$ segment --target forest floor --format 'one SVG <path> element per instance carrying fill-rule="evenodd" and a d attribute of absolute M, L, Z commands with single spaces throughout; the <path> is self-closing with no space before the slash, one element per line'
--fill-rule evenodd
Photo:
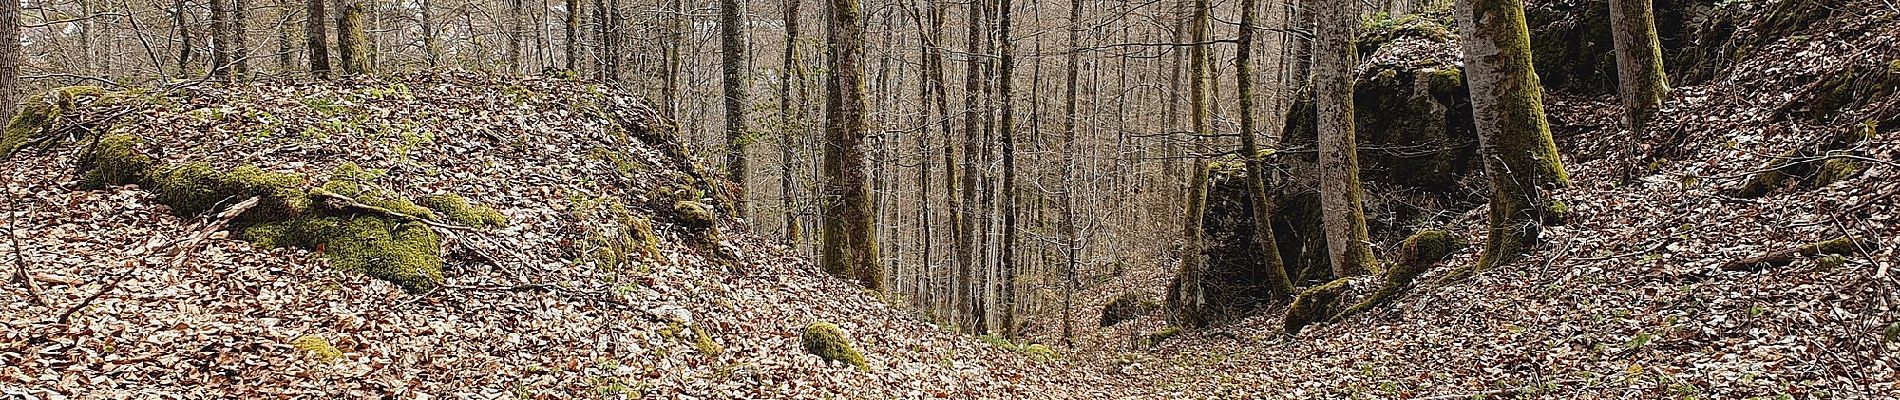
<path fill-rule="evenodd" d="M 1845 21 L 1869 26 L 1772 45 L 1720 80 L 1678 89 L 1658 131 L 1680 132 L 1682 155 L 1646 168 L 1636 184 L 1618 185 L 1614 158 L 1590 158 L 1599 143 L 1650 143 L 1614 129 L 1619 108 L 1610 97 L 1552 94 L 1548 108 L 1576 184 L 1558 193 L 1575 215 L 1523 261 L 1447 285 L 1418 287 L 1384 308 L 1286 336 L 1273 307 L 1233 323 L 1168 335 L 1159 315 L 1096 329 L 1099 306 L 1126 290 L 1162 291 L 1173 264 L 1161 259 L 1087 291 L 1075 343 L 1049 360 L 946 330 L 818 271 L 810 262 L 722 215 L 713 244 L 664 205 L 693 183 L 698 167 L 677 159 L 666 138 L 628 137 L 615 124 L 652 113 L 625 93 L 557 80 L 498 80 L 458 74 L 414 75 L 396 84 L 373 81 L 174 88 L 137 107 L 89 107 L 62 118 L 70 124 L 112 118 L 111 130 L 152 140 L 160 163 L 203 162 L 222 170 L 243 164 L 325 178 L 346 160 L 385 173 L 376 183 L 405 196 L 454 193 L 501 210 L 507 226 L 451 238 L 445 284 L 421 295 L 361 274 L 337 271 L 309 250 L 262 248 L 170 213 L 149 190 L 132 185 L 85 191 L 74 186 L 74 145 L 23 154 L 8 162 L 5 266 L 27 270 L 37 291 L 12 280 L 0 288 L 0 396 L 40 399 L 159 398 L 1469 398 L 1891 398 L 1900 395 L 1900 359 L 1890 329 L 1896 323 L 1894 262 L 1900 243 L 1899 171 L 1900 148 L 1890 132 L 1860 145 L 1864 173 L 1820 188 L 1786 188 L 1752 201 L 1722 196 L 1773 157 L 1852 124 L 1784 116 L 1788 93 L 1855 62 L 1900 59 L 1894 22 Z M 1845 234 L 1879 244 L 1837 266 L 1805 260 L 1760 271 L 1723 271 L 1725 263 Z M 800 331 L 817 321 L 837 323 L 867 356 L 868 372 L 826 363 L 802 350 Z M 608 252 L 625 213 L 652 221 L 658 252 L 635 255 Z M 1479 242 L 1484 212 L 1479 208 L 1447 227 Z M 1476 247 L 1452 257 L 1421 282 L 1475 258 Z M 1031 325 L 1057 326 L 1060 315 L 1040 315 Z M 1030 338 L 1053 345 L 1058 339 L 1038 330 Z"/>

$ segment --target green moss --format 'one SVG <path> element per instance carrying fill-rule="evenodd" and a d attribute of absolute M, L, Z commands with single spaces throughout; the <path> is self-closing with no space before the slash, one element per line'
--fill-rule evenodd
<path fill-rule="evenodd" d="M 245 238 L 262 247 L 298 247 L 317 250 L 328 259 L 332 268 L 363 273 L 395 284 L 413 293 L 426 292 L 438 286 L 442 280 L 441 237 L 422 223 L 395 221 L 378 216 L 357 215 L 353 216 L 326 216 L 301 218 L 252 226 L 244 231 Z"/>
<path fill-rule="evenodd" d="M 1455 100 L 1465 95 L 1467 91 L 1465 80 L 1461 68 L 1447 67 L 1434 70 L 1431 74 L 1428 81 L 1428 89 L 1431 95 L 1441 104 L 1453 104 Z"/>
<path fill-rule="evenodd" d="M 827 322 L 814 322 L 803 331 L 802 338 L 804 349 L 808 352 L 828 361 L 841 362 L 869 372 L 869 367 L 862 354 L 853 348 L 848 337 L 835 325 Z"/>
<path fill-rule="evenodd" d="M 1561 226 L 1566 224 L 1570 221 L 1571 212 L 1566 203 L 1558 200 L 1551 200 L 1544 203 L 1543 208 L 1543 224 L 1549 226 Z"/>
<path fill-rule="evenodd" d="M 1815 174 L 1813 183 L 1813 187 L 1823 187 L 1858 176 L 1865 168 L 1861 163 L 1851 158 L 1843 157 L 1830 157 L 1821 163 Z"/>
<path fill-rule="evenodd" d="M 101 189 L 107 186 L 121 185 L 145 182 L 154 162 L 153 158 L 143 153 L 140 148 L 145 144 L 143 140 L 135 136 L 127 135 L 109 135 L 101 138 L 93 147 L 82 154 L 78 162 L 78 169 L 81 173 L 79 184 L 81 189 Z"/>
<path fill-rule="evenodd" d="M 1828 254 L 1817 259 L 1817 269 L 1824 271 L 1828 271 L 1838 269 L 1845 266 L 1847 261 L 1846 257 L 1839 254 Z"/>
<path fill-rule="evenodd" d="M 106 92 L 103 88 L 92 86 L 71 86 L 58 88 L 47 92 L 31 96 L 22 102 L 20 110 L 8 123 L 0 135 L 0 159 L 10 158 L 18 149 L 39 138 L 64 113 L 81 106 L 87 101 L 99 99 L 105 96 Z"/>
<path fill-rule="evenodd" d="M 715 356 L 723 352 L 723 347 L 716 343 L 713 338 L 706 329 L 698 325 L 691 325 L 690 330 L 693 334 L 693 346 L 695 350 L 702 354 L 709 356 Z"/>
<path fill-rule="evenodd" d="M 258 204 L 238 218 L 244 222 L 280 221 L 294 218 L 306 212 L 311 204 L 309 197 L 301 190 L 306 178 L 299 174 L 265 171 L 253 165 L 241 166 L 227 173 L 216 172 L 207 164 L 193 162 L 166 168 L 150 176 L 157 193 L 158 201 L 170 207 L 176 215 L 195 216 L 211 210 L 218 205 L 231 203 L 254 196 L 260 199 Z"/>
<path fill-rule="evenodd" d="M 1414 234 L 1402 242 L 1397 264 L 1388 271 L 1385 280 L 1387 285 L 1396 286 L 1408 285 L 1435 263 L 1464 248 L 1468 245 L 1464 239 L 1445 230 L 1427 229 Z"/>
<path fill-rule="evenodd" d="M 682 225 L 690 229 L 701 230 L 712 228 L 717 223 L 710 206 L 694 201 L 680 201 L 675 203 L 673 209 L 679 218 Z"/>
<path fill-rule="evenodd" d="M 314 335 L 305 335 L 293 339 L 290 344 L 313 360 L 322 363 L 331 363 L 343 358 L 344 354 L 327 340 L 322 337 Z"/>
<path fill-rule="evenodd" d="M 1314 323 L 1328 321 L 1340 310 L 1340 301 L 1348 284 L 1349 278 L 1342 278 L 1307 289 L 1299 294 L 1288 307 L 1285 313 L 1283 324 L 1284 330 L 1289 334 L 1296 334 L 1306 326 Z"/>
<path fill-rule="evenodd" d="M 449 222 L 465 226 L 480 228 L 498 228 L 506 225 L 506 217 L 492 208 L 471 203 L 461 196 L 453 194 L 444 194 L 427 196 L 422 199 L 422 204 L 433 210 Z"/>
<path fill-rule="evenodd" d="M 1039 343 L 1037 344 L 1030 344 L 1022 347 L 1020 351 L 1024 356 L 1032 361 L 1041 362 L 1047 362 L 1055 360 L 1058 357 L 1054 350 L 1047 346 Z"/>

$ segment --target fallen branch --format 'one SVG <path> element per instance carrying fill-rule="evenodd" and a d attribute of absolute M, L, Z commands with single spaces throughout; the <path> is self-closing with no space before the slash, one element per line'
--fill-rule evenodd
<path fill-rule="evenodd" d="M 11 162 L 6 181 L 4 186 L 0 186 L 0 190 L 6 190 L 7 206 L 6 210 L 8 223 L 7 234 L 9 238 L 14 266 L 14 278 L 24 285 L 29 297 L 35 305 L 47 305 L 46 301 L 40 294 L 34 277 L 29 273 L 24 259 L 22 247 L 17 233 L 19 222 L 17 218 L 17 209 L 16 200 L 11 193 L 12 179 Z"/>
<path fill-rule="evenodd" d="M 1731 272 L 1756 271 L 1789 265 L 1798 259 L 1826 255 L 1848 255 L 1859 253 L 1864 246 L 1870 249 L 1878 248 L 1876 243 L 1859 241 L 1847 236 L 1843 236 L 1832 239 L 1810 243 L 1753 257 L 1728 262 L 1721 265 L 1720 270 Z"/>
<path fill-rule="evenodd" d="M 75 305 L 69 308 L 58 316 L 57 323 L 62 325 L 68 323 L 71 315 L 84 308 L 101 296 L 115 289 L 136 270 L 134 263 L 144 260 L 140 256 L 161 246 L 170 246 L 165 255 L 167 267 L 175 267 L 183 262 L 187 255 L 201 245 L 215 233 L 221 230 L 241 214 L 257 204 L 260 199 L 251 197 L 228 208 L 216 216 L 214 220 L 204 222 L 196 226 L 192 233 L 183 239 L 166 244 L 151 243 L 127 253 L 131 257 L 120 270 L 105 286 Z"/>
<path fill-rule="evenodd" d="M 312 188 L 308 194 L 313 197 L 332 202 L 335 207 L 349 210 L 380 215 L 391 218 L 397 219 L 403 222 L 418 222 L 431 227 L 460 232 L 476 232 L 475 228 L 439 222 L 434 220 L 400 212 L 383 207 L 366 204 L 351 197 L 320 188 Z"/>

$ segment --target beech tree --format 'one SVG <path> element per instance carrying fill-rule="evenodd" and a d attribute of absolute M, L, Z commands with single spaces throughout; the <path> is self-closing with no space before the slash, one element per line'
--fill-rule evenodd
<path fill-rule="evenodd" d="M 746 187 L 747 167 L 746 152 L 748 133 L 746 109 L 750 102 L 747 89 L 747 46 L 744 29 L 746 6 L 746 0 L 719 0 L 724 109 L 727 177 L 735 184 L 734 208 L 736 213 L 742 217 L 747 215 Z"/>
<path fill-rule="evenodd" d="M 1368 273 L 1377 267 L 1370 246 L 1361 199 L 1362 195 L 1356 146 L 1353 96 L 1354 88 L 1354 72 L 1358 51 L 1355 45 L 1355 30 L 1359 24 L 1358 3 L 1345 1 L 1319 1 L 1313 12 L 1316 18 L 1317 39 L 1314 48 L 1313 72 L 1315 101 L 1318 119 L 1318 143 L 1322 218 L 1327 246 L 1327 252 L 1335 277 L 1346 277 Z"/>
<path fill-rule="evenodd" d="M 1536 244 L 1543 224 L 1560 207 L 1545 195 L 1545 190 L 1568 185 L 1569 179 L 1556 150 L 1542 104 L 1542 87 L 1533 68 L 1522 0 L 1472 0 L 1458 2 L 1456 14 L 1465 32 L 1462 37 L 1475 125 L 1478 131 L 1485 170 L 1492 188 L 1488 218 L 1488 237 L 1478 264 L 1455 275 L 1463 275 L 1514 261 Z"/>
<path fill-rule="evenodd" d="M 1646 137 L 1648 125 L 1662 106 L 1669 90 L 1650 0 L 1610 0 L 1611 8 L 1612 38 L 1615 50 L 1620 99 L 1625 108 L 1624 125 L 1639 138 Z M 1636 155 L 1633 140 L 1627 146 L 1621 179 L 1627 182 L 1633 172 Z"/>
<path fill-rule="evenodd" d="M 363 0 L 354 0 L 341 7 L 338 18 L 338 47 L 339 59 L 346 74 L 366 74 L 371 72 L 372 54 L 365 21 L 368 11 L 368 6 Z"/>
<path fill-rule="evenodd" d="M 327 43 L 327 25 L 325 5 L 325 0 L 306 0 L 306 41 L 310 70 L 313 75 L 319 77 L 328 77 L 331 72 Z M 184 59 L 188 58 L 188 49 L 185 55 L 181 55 L 181 67 L 184 63 Z"/>
<path fill-rule="evenodd" d="M 1241 156 L 1246 164 L 1246 178 L 1253 212 L 1251 216 L 1255 231 L 1255 245 L 1261 249 L 1263 272 L 1273 298 L 1283 298 L 1293 294 L 1293 285 L 1288 277 L 1274 237 L 1271 214 L 1272 206 L 1266 187 L 1266 169 L 1256 135 L 1255 104 L 1253 96 L 1254 74 L 1252 61 L 1254 32 L 1255 28 L 1256 0 L 1242 0 L 1235 61 L 1237 92 L 1239 98 L 1240 118 Z"/>
<path fill-rule="evenodd" d="M 863 29 L 858 0 L 831 0 L 830 5 L 830 27 L 827 40 L 830 73 L 827 77 L 824 166 L 825 188 L 822 200 L 823 220 L 821 268 L 831 275 L 855 279 L 872 291 L 882 291 L 883 273 L 877 253 L 875 213 L 866 170 L 864 142 L 869 129 L 864 117 L 865 105 L 861 57 L 863 49 Z"/>

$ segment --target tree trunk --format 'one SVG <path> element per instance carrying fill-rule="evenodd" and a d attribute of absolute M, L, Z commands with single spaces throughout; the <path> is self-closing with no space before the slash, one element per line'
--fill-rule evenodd
<path fill-rule="evenodd" d="M 229 18 L 230 44 L 229 56 L 231 60 L 231 73 L 238 79 L 243 79 L 250 74 L 249 49 L 247 44 L 248 32 L 246 21 L 247 13 L 247 0 L 227 0 L 230 8 Z"/>
<path fill-rule="evenodd" d="M 1003 287 L 999 307 L 1003 309 L 1002 328 L 1006 337 L 1015 338 L 1018 332 L 1016 307 L 1018 279 L 1017 252 L 1017 201 L 1015 159 L 1015 113 L 1013 97 L 1013 72 L 1015 61 L 1013 54 L 1013 41 L 1010 37 L 1012 19 L 1011 0 L 1001 0 L 999 7 L 998 51 L 1000 58 L 1000 65 L 997 79 L 999 83 L 998 98 L 1001 109 L 998 131 L 1001 139 L 1002 175 L 1002 191 L 1004 198 L 1002 206 L 1003 219 L 1000 267 Z"/>
<path fill-rule="evenodd" d="M 436 68 L 439 63 L 439 48 L 438 40 L 439 28 L 433 19 L 432 6 L 432 0 L 420 0 L 418 7 L 418 15 L 423 44 L 424 59 L 429 68 Z"/>
<path fill-rule="evenodd" d="M 679 22 L 687 15 L 681 0 L 669 0 L 667 9 L 672 12 L 667 15 L 662 42 L 664 55 L 661 76 L 661 111 L 664 117 L 678 118 L 678 86 L 681 63 L 681 49 L 684 36 L 684 24 Z M 617 30 L 625 28 L 616 26 Z M 857 46 L 862 47 L 861 43 Z"/>
<path fill-rule="evenodd" d="M 976 244 L 977 236 L 984 232 L 978 228 L 978 195 L 980 187 L 977 171 L 982 144 L 980 118 L 983 111 L 978 105 L 980 101 L 980 88 L 983 84 L 981 70 L 983 61 L 977 57 L 983 50 L 982 46 L 984 1 L 970 1 L 967 25 L 966 73 L 964 82 L 965 96 L 963 125 L 964 141 L 964 161 L 965 169 L 961 191 L 963 207 L 961 211 L 964 228 L 962 234 L 958 236 L 959 270 L 968 313 L 968 327 L 974 332 L 980 333 L 987 330 L 984 318 L 984 287 L 977 283 L 982 280 L 977 267 L 983 258 Z"/>
<path fill-rule="evenodd" d="M 865 102 L 861 60 L 863 45 L 863 23 L 857 0 L 831 0 L 828 45 L 830 72 L 827 78 L 825 168 L 826 186 L 823 208 L 824 212 L 822 269 L 831 275 L 856 279 L 869 290 L 882 293 L 883 272 L 877 254 L 875 216 L 866 173 L 864 140 L 868 131 L 864 113 Z"/>
<path fill-rule="evenodd" d="M 523 0 L 508 0 L 511 11 L 508 17 L 508 32 L 506 36 L 508 42 L 507 47 L 508 51 L 506 63 L 508 70 L 506 75 L 514 75 L 522 73 L 523 63 L 523 47 L 525 22 L 523 22 L 525 14 Z"/>
<path fill-rule="evenodd" d="M 307 0 L 306 5 L 306 44 L 308 49 L 310 70 L 313 75 L 319 78 L 328 78 L 331 73 L 327 43 L 327 13 L 325 9 L 325 0 Z"/>
<path fill-rule="evenodd" d="M 1293 286 L 1288 277 L 1272 232 L 1271 201 L 1267 196 L 1265 180 L 1265 167 L 1257 140 L 1253 92 L 1254 79 L 1253 68 L 1251 64 L 1254 22 L 1257 7 L 1256 0 L 1242 0 L 1240 22 L 1236 52 L 1236 78 L 1240 117 L 1241 151 L 1247 170 L 1247 182 L 1252 209 L 1256 245 L 1260 246 L 1270 298 L 1278 299 L 1292 296 Z M 1350 92 L 1349 86 L 1341 89 Z"/>
<path fill-rule="evenodd" d="M 226 0 L 209 0 L 211 33 L 211 46 L 212 54 L 209 75 L 220 79 L 229 79 L 230 68 L 229 40 L 233 36 L 229 29 L 228 18 L 229 12 Z"/>
<path fill-rule="evenodd" d="M 364 19 L 368 11 L 367 4 L 360 0 L 355 0 L 346 4 L 341 11 L 338 20 L 338 47 L 340 58 L 345 74 L 354 75 L 371 73 L 372 56 Z"/>
<path fill-rule="evenodd" d="M 583 6 L 581 0 L 565 0 L 564 6 L 566 11 L 563 22 L 565 36 L 564 47 L 564 70 L 578 77 L 578 60 L 580 56 L 579 44 L 580 40 L 580 17 Z"/>
<path fill-rule="evenodd" d="M 787 241 L 796 247 L 802 240 L 796 202 L 797 189 L 793 177 L 794 154 L 793 148 L 798 130 L 794 126 L 794 115 L 802 116 L 802 112 L 794 112 L 791 96 L 795 72 L 798 62 L 796 49 L 799 36 L 799 0 L 786 0 L 783 10 L 786 35 L 779 91 L 781 166 L 781 202 L 785 215 L 784 219 Z"/>
<path fill-rule="evenodd" d="M 749 140 L 746 119 L 746 109 L 750 103 L 746 85 L 747 61 L 747 46 L 744 27 L 746 11 L 746 0 L 719 0 L 722 66 L 726 139 L 726 172 L 734 187 L 734 211 L 742 218 L 748 215 L 747 185 L 748 171 L 746 149 Z"/>
<path fill-rule="evenodd" d="M 11 40 L 0 40 L 0 121 L 11 121 L 18 111 L 20 86 L 18 77 L 23 57 L 21 42 L 21 3 L 17 1 L 0 1 L 0 31 L 11 32 Z"/>
<path fill-rule="evenodd" d="M 1079 117 L 1078 110 L 1080 55 L 1083 51 L 1080 44 L 1081 33 L 1085 28 L 1082 21 L 1082 0 L 1070 0 L 1067 65 L 1065 77 L 1062 159 L 1062 218 L 1061 227 L 1064 239 L 1063 300 L 1061 341 L 1065 348 L 1073 348 L 1073 303 L 1078 284 L 1077 275 L 1079 264 L 1079 237 L 1074 194 L 1078 187 L 1076 172 L 1077 165 L 1076 144 Z"/>
<path fill-rule="evenodd" d="M 958 265 L 969 256 L 959 245 L 964 239 L 966 222 L 962 214 L 963 205 L 958 197 L 958 186 L 951 118 L 947 97 L 947 88 L 944 62 L 947 51 L 942 47 L 945 17 L 945 9 L 941 2 L 934 0 L 926 0 L 929 21 L 926 35 L 925 53 L 927 82 L 934 97 L 938 129 L 943 134 L 944 192 L 950 210 L 948 214 L 953 248 L 948 252 L 950 265 Z M 944 283 L 946 292 L 941 303 L 947 310 L 944 317 L 955 318 L 962 308 L 957 307 L 964 297 L 962 290 L 962 277 L 951 272 Z"/>
<path fill-rule="evenodd" d="M 1542 105 L 1542 88 L 1532 66 L 1522 0 L 1472 0 L 1458 2 L 1457 15 L 1467 34 L 1462 34 L 1475 124 L 1479 134 L 1486 171 L 1493 189 L 1489 213 L 1489 235 L 1484 251 L 1474 269 L 1481 270 L 1514 261 L 1536 244 L 1546 215 L 1553 205 L 1543 190 L 1568 185 L 1569 181 L 1555 148 Z"/>
<path fill-rule="evenodd" d="M 1638 138 L 1647 138 L 1648 124 L 1660 109 L 1667 96 L 1668 86 L 1657 31 L 1654 21 L 1651 0 L 1611 0 L 1612 35 L 1616 54 L 1620 98 L 1625 108 L 1624 123 Z M 1626 151 L 1621 173 L 1623 181 L 1627 183 L 1632 177 L 1636 155 L 1635 140 L 1626 142 Z"/>
<path fill-rule="evenodd" d="M 1358 174 L 1353 105 L 1353 78 L 1357 55 L 1354 37 L 1360 18 L 1356 2 L 1322 1 L 1313 13 L 1316 19 L 1317 41 L 1314 47 L 1313 76 L 1319 135 L 1318 140 L 1322 218 L 1328 253 L 1335 279 L 1370 273 L 1376 266 L 1370 247 L 1362 204 L 1362 188 Z"/>
<path fill-rule="evenodd" d="M 294 68 L 294 47 L 291 30 L 294 29 L 294 25 L 286 23 L 278 26 L 278 47 L 276 57 L 278 73 L 286 75 Z M 277 0 L 276 6 L 285 13 L 289 13 L 291 3 L 286 0 Z"/>

